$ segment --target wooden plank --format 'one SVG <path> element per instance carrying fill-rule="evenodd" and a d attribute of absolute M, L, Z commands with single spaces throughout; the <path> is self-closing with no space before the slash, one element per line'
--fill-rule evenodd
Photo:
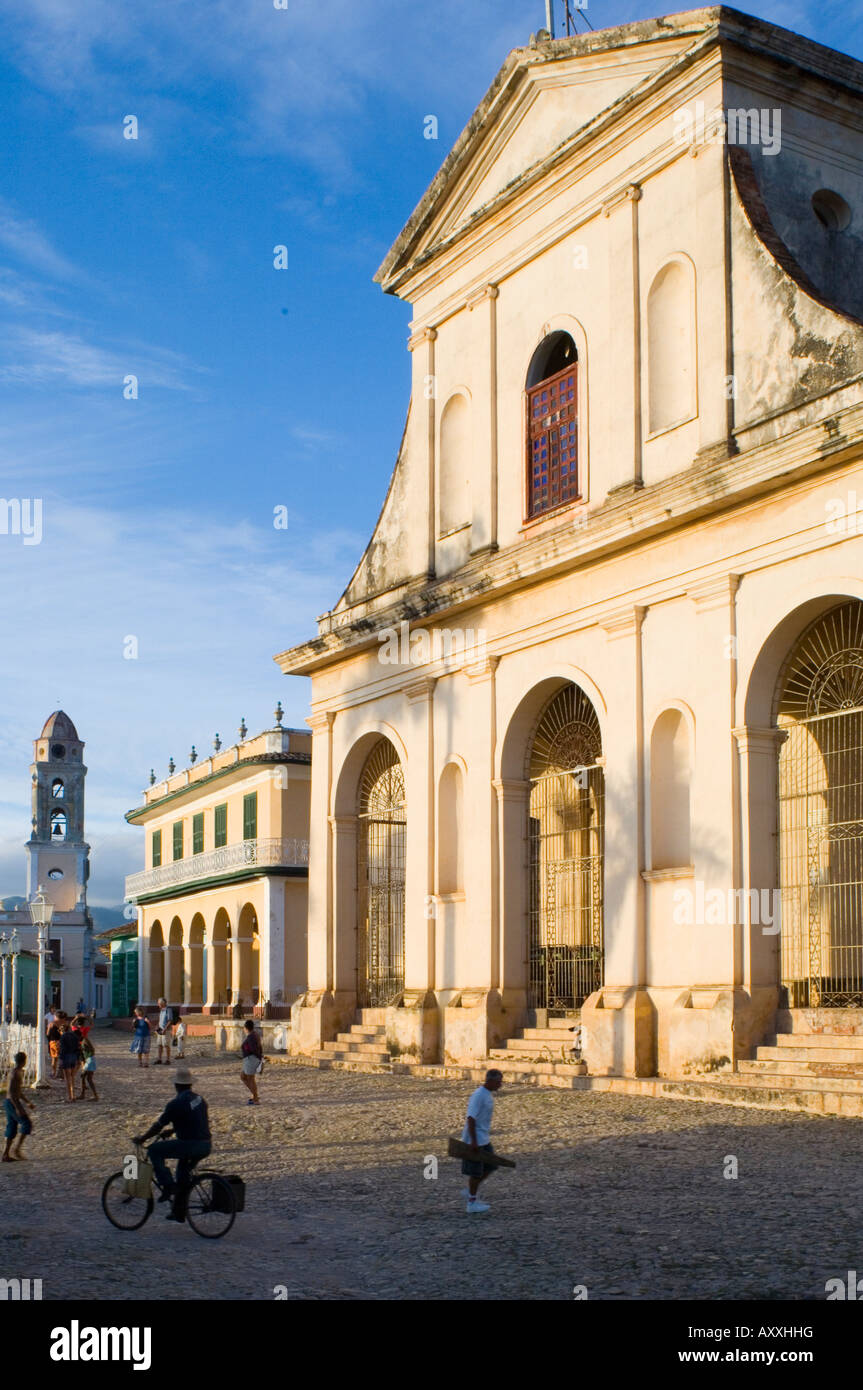
<path fill-rule="evenodd" d="M 463 1159 L 480 1162 L 489 1167 L 502 1167 L 514 1169 L 516 1165 L 516 1161 L 497 1153 L 487 1155 L 481 1152 L 477 1154 L 473 1152 L 470 1145 L 455 1136 L 449 1136 L 448 1141 L 448 1156 Z"/>

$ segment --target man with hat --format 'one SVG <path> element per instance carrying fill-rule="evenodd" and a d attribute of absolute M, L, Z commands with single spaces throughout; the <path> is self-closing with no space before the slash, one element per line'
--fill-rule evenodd
<path fill-rule="evenodd" d="M 193 1091 L 193 1076 L 187 1068 L 179 1068 L 174 1077 L 175 1098 L 168 1102 L 160 1116 L 145 1134 L 134 1139 L 135 1144 L 142 1144 L 166 1128 L 173 1128 L 175 1137 L 167 1140 L 160 1140 L 150 1146 L 148 1152 L 156 1180 L 162 1189 L 161 1201 L 175 1200 L 168 1220 L 184 1221 L 188 1181 L 191 1170 L 196 1161 L 209 1155 L 212 1151 L 207 1102 Z M 166 1162 L 170 1158 L 178 1158 L 175 1183 Z"/>

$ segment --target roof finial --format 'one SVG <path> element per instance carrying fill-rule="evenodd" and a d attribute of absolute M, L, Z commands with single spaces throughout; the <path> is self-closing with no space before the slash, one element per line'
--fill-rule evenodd
<path fill-rule="evenodd" d="M 241 716 L 241 723 L 238 730 L 240 741 L 244 741 L 247 733 L 247 727 L 245 723 L 244 717 Z"/>
<path fill-rule="evenodd" d="M 274 716 L 276 721 L 276 724 L 280 729 L 284 715 L 284 711 L 280 699 L 274 712 Z"/>

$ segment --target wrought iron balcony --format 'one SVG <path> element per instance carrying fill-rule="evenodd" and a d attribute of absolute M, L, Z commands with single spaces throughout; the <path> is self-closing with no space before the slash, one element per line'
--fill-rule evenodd
<path fill-rule="evenodd" d="M 309 840 L 293 838 L 266 838 L 248 840 L 174 861 L 159 867 L 134 874 L 126 878 L 126 899 L 134 899 L 168 889 L 256 867 L 304 867 L 308 866 Z"/>

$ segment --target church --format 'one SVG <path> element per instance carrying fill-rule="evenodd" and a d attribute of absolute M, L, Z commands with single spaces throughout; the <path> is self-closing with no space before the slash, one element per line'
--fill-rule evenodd
<path fill-rule="evenodd" d="M 412 392 L 402 443 L 376 528 L 344 592 L 307 642 L 275 657 L 283 672 L 313 679 L 308 987 L 293 1011 L 293 1050 L 346 1058 L 359 1037 L 369 1052 L 417 1063 L 478 1064 L 490 1056 L 527 1056 L 579 1025 L 587 1071 L 596 1076 L 709 1077 L 757 1067 L 775 1035 L 863 1034 L 863 338 L 863 64 L 727 7 L 711 7 L 562 39 L 541 31 L 510 55 L 376 274 L 382 289 L 412 304 Z"/>
<path fill-rule="evenodd" d="M 68 714 L 58 710 L 49 717 L 35 742 L 31 770 L 31 834 L 27 845 L 26 905 L 0 913 L 0 934 L 10 938 L 15 933 L 23 951 L 36 951 L 38 937 L 27 906 L 41 891 L 54 910 L 49 931 L 49 955 L 46 959 L 46 984 L 47 1004 L 73 1014 L 80 1004 L 99 1015 L 108 1013 L 107 966 L 94 945 L 92 920 L 87 905 L 87 884 L 90 870 L 89 847 L 84 838 L 84 800 L 87 769 L 83 762 L 84 744 Z"/>

